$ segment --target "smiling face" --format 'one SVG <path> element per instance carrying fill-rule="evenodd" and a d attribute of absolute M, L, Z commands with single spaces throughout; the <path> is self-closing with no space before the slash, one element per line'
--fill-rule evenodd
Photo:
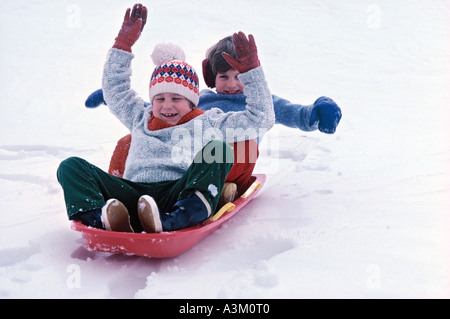
<path fill-rule="evenodd" d="M 223 73 L 217 73 L 215 83 L 217 93 L 222 94 L 232 95 L 239 94 L 244 94 L 244 86 L 238 78 L 239 72 L 231 67 L 227 72 Z"/>
<path fill-rule="evenodd" d="M 153 108 L 153 115 L 171 125 L 175 125 L 186 115 L 192 111 L 193 105 L 188 99 L 183 96 L 177 94 L 171 93 L 162 93 L 155 96 L 152 102 Z"/>

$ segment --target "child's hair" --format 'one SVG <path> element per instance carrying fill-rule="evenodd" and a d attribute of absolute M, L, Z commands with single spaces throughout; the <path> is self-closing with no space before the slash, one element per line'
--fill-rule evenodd
<path fill-rule="evenodd" d="M 236 58 L 236 54 L 232 36 L 228 36 L 221 40 L 207 51 L 206 58 L 210 61 L 211 69 L 215 77 L 219 73 L 224 73 L 232 68 L 225 59 L 222 54 L 224 52 L 229 54 L 234 58 Z"/>
<path fill-rule="evenodd" d="M 209 49 L 206 54 L 206 58 L 203 62 L 203 71 L 204 79 L 207 85 L 212 88 L 215 87 L 215 79 L 218 73 L 225 73 L 232 68 L 225 59 L 221 53 L 227 53 L 234 58 L 236 58 L 236 54 L 232 36 L 227 36 L 221 40 Z"/>

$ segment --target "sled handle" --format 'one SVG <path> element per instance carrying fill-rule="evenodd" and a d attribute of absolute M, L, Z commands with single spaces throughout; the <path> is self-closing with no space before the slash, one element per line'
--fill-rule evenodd
<path fill-rule="evenodd" d="M 246 199 L 248 197 L 261 186 L 261 183 L 257 181 L 255 181 L 247 190 L 241 197 L 242 198 Z"/>
<path fill-rule="evenodd" d="M 211 221 L 215 221 L 219 219 L 225 212 L 230 212 L 234 209 L 236 205 L 231 202 L 230 202 L 222 206 L 222 207 L 217 213 L 210 218 Z M 241 197 L 241 198 L 245 199 L 247 198 L 263 184 L 259 183 L 261 182 L 255 181 L 247 190 Z"/>
<path fill-rule="evenodd" d="M 225 212 L 230 212 L 235 208 L 235 204 L 234 204 L 230 202 L 226 204 L 225 204 L 219 211 L 210 218 L 211 221 L 215 221 L 219 219 Z"/>

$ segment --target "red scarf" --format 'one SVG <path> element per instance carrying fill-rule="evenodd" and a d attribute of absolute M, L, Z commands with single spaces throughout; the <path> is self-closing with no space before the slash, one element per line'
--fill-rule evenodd
<path fill-rule="evenodd" d="M 204 113 L 205 111 L 195 108 L 190 112 L 180 119 L 180 121 L 174 125 L 168 123 L 158 118 L 154 117 L 153 112 L 150 119 L 148 123 L 148 128 L 150 131 L 154 131 L 166 128 L 168 128 L 183 124 L 191 120 Z"/>

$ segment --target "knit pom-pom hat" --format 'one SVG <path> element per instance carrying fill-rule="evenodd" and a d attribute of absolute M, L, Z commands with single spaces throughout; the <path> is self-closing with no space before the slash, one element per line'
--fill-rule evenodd
<path fill-rule="evenodd" d="M 162 93 L 173 93 L 181 95 L 185 97 L 197 107 L 199 100 L 199 79 L 194 68 L 184 61 L 185 57 L 184 51 L 178 46 L 171 43 L 163 43 L 156 46 L 151 56 L 155 65 L 157 65 L 151 77 L 149 88 L 150 101 L 152 102 L 155 96 Z"/>

